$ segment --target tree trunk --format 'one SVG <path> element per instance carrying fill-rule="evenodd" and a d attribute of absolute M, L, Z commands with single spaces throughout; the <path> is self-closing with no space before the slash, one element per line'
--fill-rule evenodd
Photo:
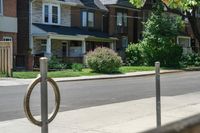
<path fill-rule="evenodd" d="M 190 23 L 193 33 L 196 39 L 198 40 L 200 46 L 200 28 L 199 30 L 200 27 L 198 25 L 198 21 L 196 17 L 194 16 L 190 17 L 188 17 L 188 19 Z M 198 51 L 199 53 L 199 48 Z M 198 47 L 200 47 L 199 45 Z"/>

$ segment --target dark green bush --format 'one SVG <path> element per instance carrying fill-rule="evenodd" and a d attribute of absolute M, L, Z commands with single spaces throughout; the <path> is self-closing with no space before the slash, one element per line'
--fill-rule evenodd
<path fill-rule="evenodd" d="M 58 58 L 55 57 L 57 56 L 52 56 L 48 62 L 48 68 L 51 69 L 57 69 L 61 70 L 66 68 L 68 66 L 66 64 L 62 63 L 61 62 Z"/>
<path fill-rule="evenodd" d="M 87 55 L 87 62 L 88 66 L 96 72 L 105 73 L 112 73 L 117 72 L 119 68 L 122 64 L 122 60 L 121 57 L 118 56 L 117 53 L 116 53 L 112 50 L 108 48 L 102 47 L 103 48 L 99 48 L 101 47 L 97 48 L 93 51 L 89 52 Z"/>
<path fill-rule="evenodd" d="M 192 54 L 183 55 L 181 59 L 180 64 L 182 67 L 199 67 L 200 65 L 200 55 L 196 53 L 192 53 Z"/>
<path fill-rule="evenodd" d="M 179 66 L 179 62 L 181 58 L 182 54 L 182 48 L 176 44 L 175 38 L 178 36 L 184 26 L 180 17 L 172 17 L 162 12 L 154 12 L 148 20 L 144 25 L 145 26 L 145 30 L 143 33 L 143 40 L 139 43 L 142 48 L 142 50 L 144 58 L 144 64 L 152 66 L 156 61 L 160 61 L 162 66 L 171 67 L 177 67 Z"/>
<path fill-rule="evenodd" d="M 83 65 L 78 63 L 74 63 L 73 65 L 72 63 L 72 70 L 75 71 L 82 71 L 83 67 Z"/>
<path fill-rule="evenodd" d="M 129 44 L 129 45 L 125 52 L 126 54 L 126 65 L 131 66 L 143 65 L 144 63 L 144 59 L 142 49 L 143 48 L 139 45 L 141 44 Z"/>
<path fill-rule="evenodd" d="M 144 57 L 145 57 L 144 60 L 145 64 L 153 66 L 156 61 L 161 61 L 159 62 L 163 65 L 161 66 L 172 67 L 178 67 L 179 65 L 179 61 L 181 60 L 182 52 L 182 48 L 176 44 L 174 43 L 159 44 L 155 45 L 147 44 L 143 43 L 142 45 Z"/>

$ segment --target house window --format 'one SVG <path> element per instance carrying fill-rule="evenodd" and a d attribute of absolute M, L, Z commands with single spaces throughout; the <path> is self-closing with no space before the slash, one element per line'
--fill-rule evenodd
<path fill-rule="evenodd" d="M 4 38 L 3 36 L 3 41 L 8 42 L 12 42 L 13 41 L 12 37 L 5 36 Z"/>
<path fill-rule="evenodd" d="M 49 24 L 60 24 L 60 7 L 59 5 L 49 4 L 44 4 L 43 7 L 43 22 Z"/>
<path fill-rule="evenodd" d="M 45 23 L 49 23 L 49 7 L 50 6 L 46 5 L 44 7 L 44 21 Z"/>
<path fill-rule="evenodd" d="M 83 11 L 82 14 L 82 25 L 83 27 L 87 27 L 87 12 Z"/>
<path fill-rule="evenodd" d="M 43 39 L 41 41 L 41 53 L 46 53 L 47 40 Z"/>
<path fill-rule="evenodd" d="M 93 28 L 94 26 L 94 13 L 92 12 L 83 11 L 82 14 L 82 27 L 86 27 Z"/>
<path fill-rule="evenodd" d="M 183 54 L 185 54 L 192 53 L 191 42 L 191 38 L 187 36 L 178 36 L 177 39 L 177 44 L 181 46 L 183 49 Z"/>
<path fill-rule="evenodd" d="M 128 18 L 127 13 L 124 13 L 123 20 L 124 22 L 124 26 L 127 27 L 128 25 Z"/>
<path fill-rule="evenodd" d="M 123 25 L 122 22 L 123 22 L 122 19 L 122 15 L 123 17 L 122 13 L 118 12 L 117 15 L 117 26 L 122 26 Z"/>
<path fill-rule="evenodd" d="M 117 26 L 123 26 L 127 27 L 128 23 L 128 18 L 127 13 L 118 12 L 117 15 Z"/>
<path fill-rule="evenodd" d="M 69 52 L 70 56 L 71 57 L 82 57 L 82 46 L 81 42 L 73 41 L 71 41 L 69 50 L 70 54 Z"/>
<path fill-rule="evenodd" d="M 190 48 L 191 46 L 191 38 L 186 36 L 187 37 L 183 36 L 178 36 L 177 39 L 177 44 L 178 44 L 184 48 Z"/>
<path fill-rule="evenodd" d="M 0 0 L 0 15 L 3 15 L 3 0 Z"/>
<path fill-rule="evenodd" d="M 90 12 L 88 14 L 88 27 L 94 27 L 94 13 Z"/>
<path fill-rule="evenodd" d="M 122 36 L 122 46 L 123 48 L 127 48 L 128 46 L 128 37 L 124 36 L 123 38 Z"/>

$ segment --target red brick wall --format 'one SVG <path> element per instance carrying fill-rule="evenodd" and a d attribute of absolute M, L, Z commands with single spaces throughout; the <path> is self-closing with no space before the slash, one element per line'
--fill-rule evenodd
<path fill-rule="evenodd" d="M 17 15 L 17 9 L 16 11 L 17 5 L 17 0 L 3 0 L 4 7 L 3 8 L 4 12 L 3 10 L 4 16 L 16 17 Z"/>
<path fill-rule="evenodd" d="M 81 13 L 80 8 L 75 7 L 71 7 L 71 14 L 72 12 L 71 19 L 71 26 L 74 27 L 80 27 L 81 25 Z"/>
<path fill-rule="evenodd" d="M 102 14 L 103 15 L 100 11 L 99 11 L 96 11 L 95 14 L 95 29 L 99 30 L 100 32 L 102 30 L 103 18 Z"/>
<path fill-rule="evenodd" d="M 115 16 L 115 8 L 113 7 L 108 7 L 109 9 L 109 34 L 112 35 L 115 33 L 116 19 L 116 18 L 112 16 Z"/>

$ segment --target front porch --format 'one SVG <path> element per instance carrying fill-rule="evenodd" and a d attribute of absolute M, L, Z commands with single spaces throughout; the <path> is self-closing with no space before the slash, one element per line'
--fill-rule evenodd
<path fill-rule="evenodd" d="M 68 64 L 77 63 L 85 63 L 85 56 L 89 51 L 93 50 L 97 47 L 106 47 L 116 50 L 116 41 L 115 39 L 101 38 L 92 37 L 84 36 L 76 36 L 78 37 L 72 36 L 63 36 L 53 35 L 51 36 L 33 36 L 32 41 L 32 54 L 34 57 L 34 63 L 33 67 L 39 67 L 39 58 L 44 56 L 50 58 L 53 56 L 55 56 L 59 59 L 64 63 Z"/>

